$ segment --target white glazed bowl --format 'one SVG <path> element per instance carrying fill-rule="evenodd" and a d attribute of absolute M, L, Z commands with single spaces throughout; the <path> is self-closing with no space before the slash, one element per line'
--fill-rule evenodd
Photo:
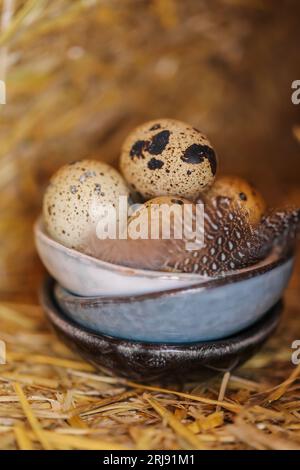
<path fill-rule="evenodd" d="M 41 218 L 37 220 L 34 227 L 35 241 L 38 253 L 45 267 L 55 280 L 63 287 L 74 294 L 81 296 L 124 296 L 137 295 L 160 291 L 164 291 L 193 285 L 208 279 L 198 275 L 179 273 L 171 273 L 130 268 L 105 262 L 64 246 L 54 240 L 46 233 Z"/>

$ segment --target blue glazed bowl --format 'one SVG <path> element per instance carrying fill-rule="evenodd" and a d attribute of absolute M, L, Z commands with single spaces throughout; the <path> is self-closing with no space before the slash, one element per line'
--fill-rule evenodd
<path fill-rule="evenodd" d="M 55 290 L 55 298 L 61 308 L 69 318 L 91 331 L 124 339 L 155 343 L 159 342 L 168 343 L 182 343 L 215 340 L 228 337 L 250 326 L 260 319 L 281 298 L 290 278 L 293 267 L 293 255 L 278 258 L 272 255 L 262 262 L 248 269 L 228 275 L 224 278 L 206 281 L 192 286 L 184 287 L 162 292 L 149 293 L 135 296 L 111 297 L 81 297 L 72 294 L 56 283 Z"/>

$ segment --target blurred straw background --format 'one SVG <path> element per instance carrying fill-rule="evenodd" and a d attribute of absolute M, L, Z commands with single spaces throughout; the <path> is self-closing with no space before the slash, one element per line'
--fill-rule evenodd
<path fill-rule="evenodd" d="M 127 389 L 136 391 L 127 384 L 96 379 L 74 374 L 73 363 L 62 366 L 58 357 L 71 357 L 50 334 L 37 307 L 37 290 L 43 271 L 35 253 L 32 236 L 32 225 L 40 210 L 43 191 L 52 172 L 65 162 L 88 156 L 95 156 L 116 165 L 121 143 L 128 131 L 145 120 L 160 117 L 172 117 L 187 121 L 207 133 L 218 151 L 222 172 L 239 174 L 255 182 L 272 205 L 283 200 L 300 204 L 300 107 L 291 103 L 291 83 L 300 77 L 300 2 L 295 0 L 72 0 L 1 0 L 0 5 L 1 16 L 0 49 L 0 79 L 5 80 L 7 90 L 6 105 L 0 105 L 0 296 L 3 301 L 0 310 L 1 334 L 12 350 L 10 364 L 1 370 L 3 386 L 0 391 L 0 447 L 15 448 L 24 445 L 81 448 L 87 441 L 60 441 L 53 429 L 64 435 L 78 428 L 91 439 L 89 446 L 100 445 L 98 433 L 110 433 L 126 446 L 150 446 L 180 448 L 182 444 L 181 420 L 188 427 L 189 446 L 196 446 L 191 436 L 221 426 L 217 434 L 213 431 L 199 441 L 202 446 L 231 448 L 300 446 L 299 407 L 295 382 L 299 370 L 269 409 L 264 392 L 286 378 L 291 343 L 300 325 L 293 316 L 299 314 L 299 268 L 288 294 L 287 333 L 255 359 L 250 374 L 231 383 L 229 402 L 245 407 L 252 395 L 261 408 L 251 409 L 229 428 L 223 426 L 233 421 L 236 411 L 225 415 L 217 408 L 217 414 L 205 421 L 215 410 L 214 405 L 197 407 L 193 400 L 164 395 L 163 410 L 171 409 L 175 414 L 175 428 L 165 426 L 158 417 L 170 424 L 170 416 L 155 405 L 160 395 L 123 395 Z M 18 383 L 22 379 L 33 407 L 49 434 L 27 432 L 30 443 L 24 438 L 23 411 L 28 412 Z M 113 416 L 99 418 L 98 412 L 88 418 L 85 412 L 105 404 L 99 400 L 113 396 L 122 412 L 113 411 Z M 193 393 L 217 398 L 220 382 L 215 384 L 191 389 Z M 33 344 L 39 344 L 39 354 L 50 354 L 59 362 L 51 365 L 38 362 Z M 132 413 L 142 414 L 141 422 L 131 422 Z M 20 344 L 16 347 L 11 331 L 19 335 Z M 269 434 L 277 435 L 283 433 L 282 441 L 270 439 Z M 91 372 L 87 365 L 81 365 L 80 370 Z M 258 433 L 258 444 L 252 436 L 255 429 Z M 138 438 L 139 427 L 145 431 Z M 72 412 L 80 405 L 80 413 Z"/>

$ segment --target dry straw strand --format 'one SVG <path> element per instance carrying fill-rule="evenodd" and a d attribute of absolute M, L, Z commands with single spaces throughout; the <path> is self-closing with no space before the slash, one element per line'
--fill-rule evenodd
<path fill-rule="evenodd" d="M 30 439 L 27 431 L 23 425 L 21 424 L 17 424 L 13 427 L 16 439 L 19 450 L 34 450 L 34 447 Z"/>
<path fill-rule="evenodd" d="M 45 450 L 50 450 L 52 448 L 44 434 L 42 429 L 38 421 L 34 415 L 27 400 L 22 388 L 19 383 L 14 383 L 13 385 L 16 392 L 19 398 L 24 413 L 36 436 Z"/>
<path fill-rule="evenodd" d="M 175 415 L 170 412 L 157 401 L 149 396 L 145 395 L 145 398 L 148 402 L 155 410 L 168 425 L 173 429 L 178 436 L 184 440 L 187 445 L 193 449 L 201 450 L 205 450 L 205 447 L 197 436 L 190 431 L 188 427 L 184 426 L 175 416 Z"/>

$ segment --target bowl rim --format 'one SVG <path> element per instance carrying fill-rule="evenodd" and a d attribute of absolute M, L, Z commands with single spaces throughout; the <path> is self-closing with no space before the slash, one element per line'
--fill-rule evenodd
<path fill-rule="evenodd" d="M 54 290 L 55 296 L 58 301 L 63 298 L 63 303 L 74 304 L 83 303 L 88 305 L 90 307 L 99 307 L 105 304 L 111 304 L 109 305 L 124 303 L 140 302 L 164 298 L 191 293 L 194 293 L 216 289 L 228 285 L 240 282 L 244 282 L 255 277 L 263 275 L 294 259 L 293 255 L 289 255 L 281 258 L 265 266 L 247 272 L 229 276 L 224 278 L 213 279 L 204 283 L 200 283 L 186 286 L 178 287 L 162 291 L 158 291 L 141 294 L 124 296 L 81 296 L 73 293 L 64 288 L 56 280 L 55 283 Z"/>
<path fill-rule="evenodd" d="M 123 275 L 129 276 L 136 275 L 151 279 L 155 277 L 156 279 L 175 280 L 184 280 L 195 281 L 195 282 L 208 279 L 205 277 L 200 275 L 187 273 L 175 273 L 160 271 L 154 271 L 128 267 L 121 265 L 110 263 L 91 256 L 74 249 L 65 246 L 55 240 L 48 235 L 45 229 L 42 217 L 41 215 L 34 224 L 34 231 L 35 239 L 41 239 L 48 244 L 62 252 L 67 253 L 70 257 L 78 259 L 80 257 L 82 261 L 92 263 L 95 265 L 110 271 L 116 272 Z"/>
<path fill-rule="evenodd" d="M 244 346 L 249 344 L 249 332 L 255 332 L 256 339 L 264 335 L 264 331 L 260 326 L 267 321 L 272 331 L 273 329 L 272 325 L 278 325 L 278 321 L 281 316 L 284 304 L 282 298 L 276 303 L 258 320 L 253 324 L 237 333 L 226 337 L 215 340 L 203 341 L 195 341 L 182 343 L 152 342 L 125 339 L 94 331 L 91 329 L 78 323 L 73 319 L 67 316 L 57 303 L 54 292 L 55 282 L 49 275 L 45 279 L 39 291 L 40 302 L 46 312 L 46 314 L 53 325 L 77 338 L 81 338 L 85 334 L 100 341 L 104 339 L 116 346 L 125 347 L 134 346 L 136 351 L 140 352 L 145 348 L 149 351 L 158 351 L 167 350 L 175 353 L 183 349 L 187 352 L 193 351 L 200 346 L 203 351 L 205 358 L 207 351 L 218 354 L 215 347 L 220 345 L 226 349 L 232 342 L 239 343 L 241 339 L 245 342 Z"/>
<path fill-rule="evenodd" d="M 132 268 L 120 265 L 116 265 L 98 259 L 67 247 L 52 239 L 46 232 L 43 225 L 42 217 L 39 217 L 34 225 L 35 238 L 40 238 L 48 244 L 74 258 L 80 257 L 84 262 L 91 262 L 100 267 L 112 271 L 116 272 L 120 275 L 130 276 L 135 275 L 150 279 L 165 280 L 191 281 L 193 284 L 176 287 L 166 290 L 161 290 L 140 294 L 113 296 L 80 296 L 72 293 L 66 289 L 62 288 L 65 293 L 69 295 L 72 302 L 82 299 L 89 301 L 93 304 L 100 303 L 113 303 L 139 301 L 164 297 L 168 297 L 176 294 L 199 290 L 207 290 L 238 282 L 245 281 L 264 274 L 289 261 L 293 260 L 294 256 L 293 250 L 275 257 L 273 252 L 263 260 L 247 268 L 241 270 L 233 271 L 229 274 L 213 278 L 209 278 L 198 275 L 186 273 L 171 273 L 160 271 L 150 271 Z"/>

